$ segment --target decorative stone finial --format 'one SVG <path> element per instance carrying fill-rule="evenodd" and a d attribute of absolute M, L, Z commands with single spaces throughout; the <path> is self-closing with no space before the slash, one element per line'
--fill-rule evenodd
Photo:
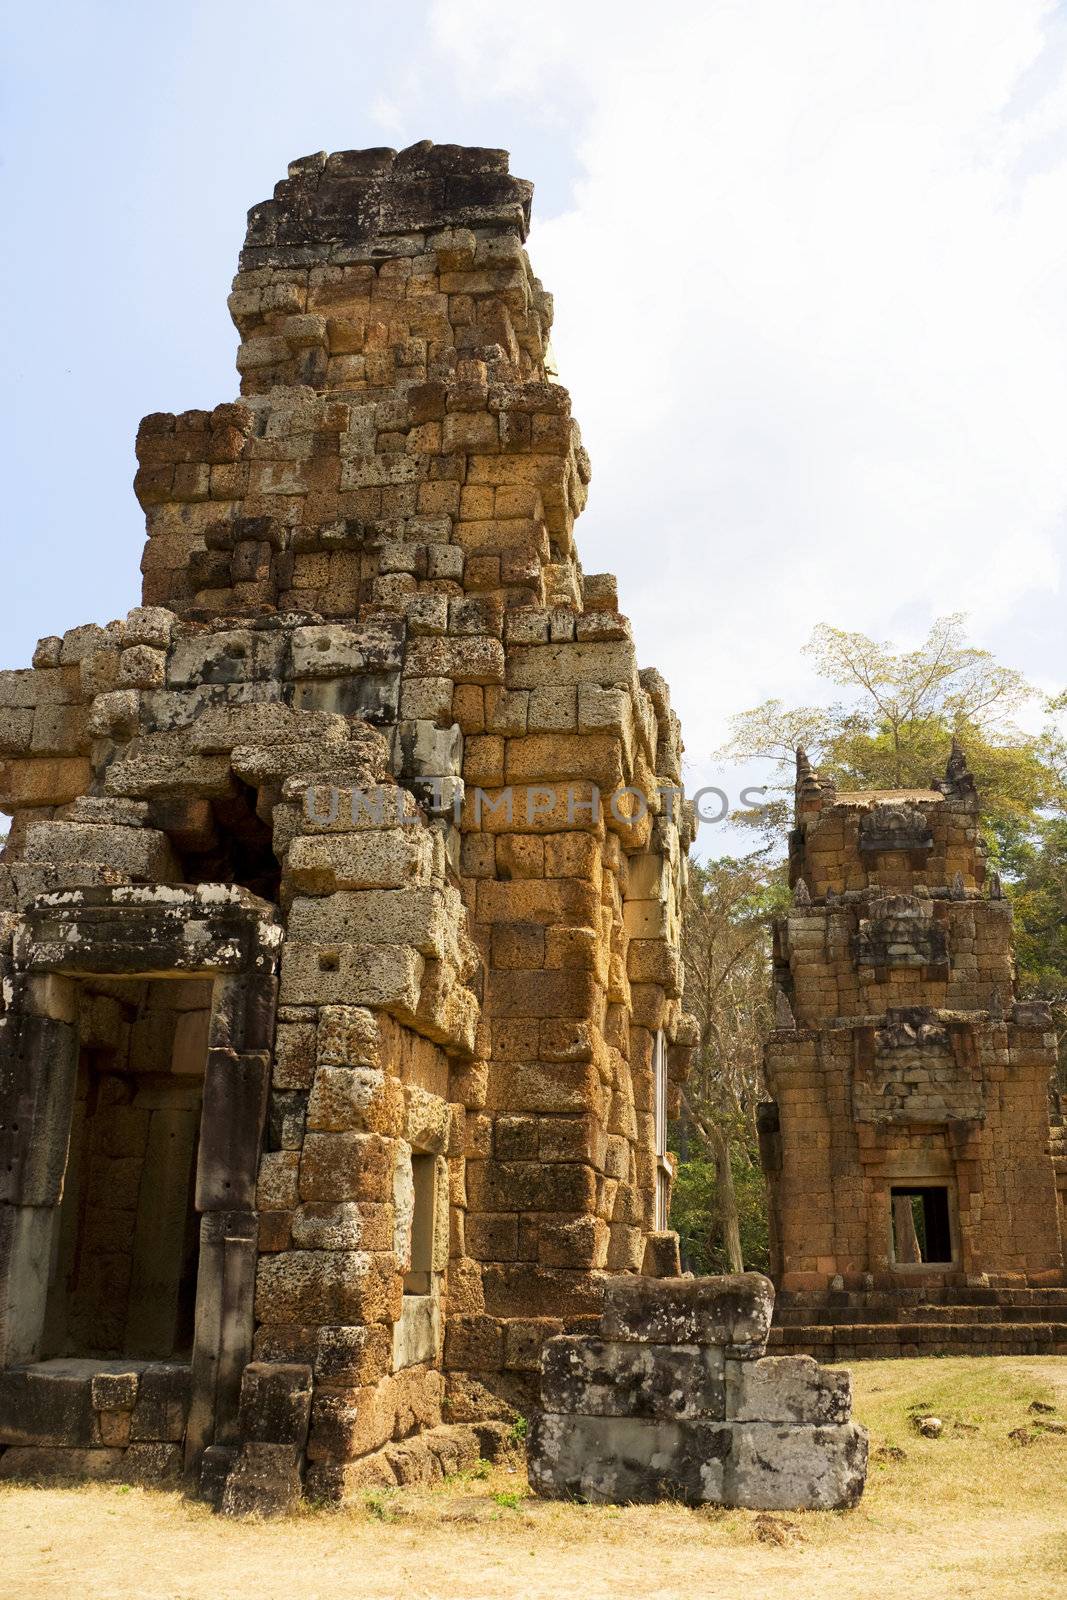
<path fill-rule="evenodd" d="M 989 898 L 992 900 L 1004 900 L 1004 892 L 1001 878 L 999 872 L 993 871 L 990 876 L 989 887 Z"/>
<path fill-rule="evenodd" d="M 808 887 L 804 878 L 798 878 L 794 887 L 793 900 L 795 906 L 800 907 L 807 907 L 811 905 L 811 896 Z"/>
<path fill-rule="evenodd" d="M 951 885 L 951 895 L 953 899 L 964 899 L 966 896 L 966 892 L 964 880 L 962 872 L 957 870 L 953 877 Z"/>
<path fill-rule="evenodd" d="M 796 1026 L 796 1021 L 788 999 L 782 987 L 776 986 L 775 991 L 775 1028 L 795 1030 Z"/>
<path fill-rule="evenodd" d="M 994 987 L 990 999 L 989 1008 L 989 1015 L 992 1021 L 999 1022 L 1003 1020 L 1004 1016 L 1004 1012 L 1002 999 L 999 987 Z"/>
<path fill-rule="evenodd" d="M 933 781 L 933 787 L 944 794 L 959 798 L 977 798 L 977 788 L 962 747 L 957 736 L 953 735 L 951 748 L 945 771 L 944 777 Z"/>
<path fill-rule="evenodd" d="M 804 801 L 820 804 L 824 798 L 832 799 L 836 792 L 835 784 L 830 780 L 821 776 L 813 766 L 803 745 L 798 745 L 795 752 L 796 760 L 796 773 L 795 792 L 798 809 Z"/>

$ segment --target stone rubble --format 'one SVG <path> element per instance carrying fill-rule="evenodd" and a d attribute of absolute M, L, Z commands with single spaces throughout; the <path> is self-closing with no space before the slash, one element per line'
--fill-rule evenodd
<path fill-rule="evenodd" d="M 560 1335 L 548 1341 L 542 1355 L 542 1406 L 531 1427 L 528 1456 L 530 1485 L 540 1494 L 595 1502 L 653 1502 L 666 1498 L 764 1510 L 841 1509 L 856 1505 L 864 1490 L 868 1448 L 867 1432 L 851 1419 L 851 1380 L 848 1372 L 825 1370 L 807 1356 L 766 1356 L 774 1295 L 768 1279 L 752 1273 L 733 1277 L 616 1280 L 607 1286 L 598 1334 Z"/>

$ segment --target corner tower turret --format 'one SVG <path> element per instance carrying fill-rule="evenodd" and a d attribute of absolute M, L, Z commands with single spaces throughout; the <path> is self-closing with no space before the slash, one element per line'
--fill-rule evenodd
<path fill-rule="evenodd" d="M 796 824 L 789 843 L 793 908 L 776 925 L 773 951 L 778 1023 L 766 1049 L 767 1082 L 774 1101 L 762 1113 L 775 1275 L 785 1290 L 991 1283 L 1035 1285 L 1060 1281 L 1063 1259 L 1049 1139 L 1047 1086 L 1056 1053 L 1047 1007 L 1016 1002 L 1011 912 L 995 873 L 987 884 L 977 788 L 961 747 L 954 741 L 945 774 L 928 788 L 839 793 L 814 771 L 803 749 L 797 752 Z"/>

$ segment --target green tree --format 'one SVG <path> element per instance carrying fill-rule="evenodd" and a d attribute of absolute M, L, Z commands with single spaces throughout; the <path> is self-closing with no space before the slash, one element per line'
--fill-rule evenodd
<path fill-rule="evenodd" d="M 685 923 L 686 1005 L 701 1024 L 701 1045 L 684 1093 L 682 1113 L 671 1145 L 680 1161 L 672 1205 L 672 1223 L 680 1232 L 688 1266 L 700 1271 L 735 1271 L 767 1265 L 767 1232 L 764 1188 L 758 1155 L 755 1109 L 764 1092 L 761 1046 L 770 1021 L 770 916 L 786 897 L 783 868 L 767 847 L 741 857 L 692 864 Z"/>
<path fill-rule="evenodd" d="M 820 676 L 847 694 L 827 705 L 790 708 L 775 699 L 734 717 L 724 755 L 738 760 L 769 759 L 778 770 L 777 801 L 745 817 L 781 840 L 790 821 L 785 789 L 791 790 L 795 749 L 803 744 L 817 766 L 843 790 L 925 788 L 944 767 L 953 735 L 961 742 L 980 792 L 987 843 L 994 865 L 1011 868 L 1010 850 L 1020 839 L 1038 836 L 1042 814 L 1067 810 L 1067 763 L 1063 739 L 1050 719 L 1039 733 L 1025 732 L 1015 722 L 1019 712 L 1038 698 L 1021 674 L 997 663 L 990 653 L 966 643 L 962 615 L 939 618 L 919 648 L 904 652 L 859 633 L 819 625 L 805 649 Z M 1048 702 L 1049 713 L 1063 708 L 1059 702 Z"/>
<path fill-rule="evenodd" d="M 978 788 L 990 865 L 1000 870 L 1015 910 L 1020 993 L 1046 999 L 1052 1004 L 1061 1038 L 1067 1044 L 1067 749 L 1056 719 L 1067 709 L 1067 693 L 1044 702 L 1045 722 L 1037 732 L 1022 730 L 1015 721 L 1022 709 L 1039 705 L 1040 698 L 1022 675 L 966 641 L 963 616 L 957 614 L 938 619 L 919 648 L 903 651 L 859 633 L 819 625 L 805 649 L 822 677 L 846 694 L 826 705 L 793 707 L 773 699 L 734 718 L 725 754 L 736 759 L 765 758 L 778 772 L 771 802 L 763 811 L 742 813 L 737 820 L 755 824 L 780 844 L 790 823 L 795 747 L 803 744 L 819 769 L 843 790 L 922 788 L 943 768 L 954 736 L 960 741 Z"/>

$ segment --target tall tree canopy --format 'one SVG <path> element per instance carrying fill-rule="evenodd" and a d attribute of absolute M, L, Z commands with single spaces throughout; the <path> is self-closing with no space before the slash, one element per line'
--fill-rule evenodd
<path fill-rule="evenodd" d="M 1010 851 L 1020 838 L 1039 835 L 1044 815 L 1067 811 L 1067 748 L 1051 717 L 1062 705 L 1048 701 L 1049 718 L 1039 732 L 1023 731 L 1015 721 L 1023 708 L 1035 706 L 1038 696 L 1020 673 L 997 663 L 990 653 L 967 643 L 961 614 L 939 618 L 920 647 L 902 652 L 862 634 L 819 625 L 805 649 L 821 677 L 847 694 L 825 705 L 792 707 L 774 699 L 732 718 L 731 738 L 722 754 L 737 760 L 769 759 L 785 781 L 777 790 L 791 789 L 794 749 L 803 744 L 817 766 L 845 790 L 926 787 L 943 768 L 954 735 L 960 740 L 979 788 L 988 843 L 995 862 L 1011 870 Z M 746 814 L 780 839 L 789 819 L 782 797 L 763 811 Z"/>

